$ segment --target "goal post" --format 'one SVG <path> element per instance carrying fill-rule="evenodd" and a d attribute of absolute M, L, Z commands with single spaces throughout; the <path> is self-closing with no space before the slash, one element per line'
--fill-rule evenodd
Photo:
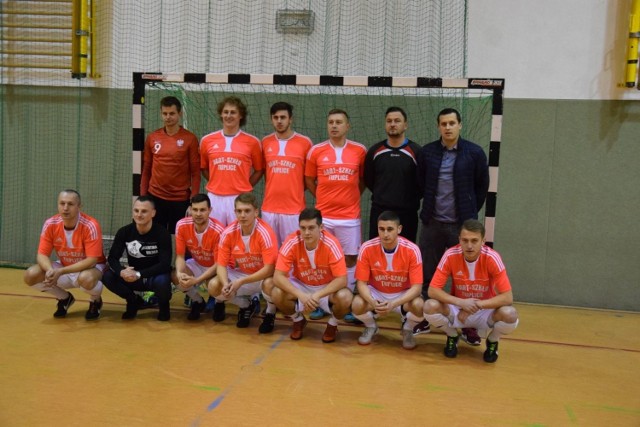
<path fill-rule="evenodd" d="M 273 132 L 269 118 L 269 107 L 273 102 L 286 101 L 294 105 L 293 126 L 295 130 L 310 137 L 316 143 L 326 140 L 326 113 L 333 108 L 343 108 L 350 114 L 352 125 L 348 138 L 368 147 L 385 138 L 383 125 L 384 111 L 390 106 L 401 106 L 408 114 L 408 137 L 422 145 L 439 138 L 436 123 L 438 111 L 451 106 L 461 112 L 463 124 L 462 136 L 482 146 L 488 157 L 490 184 L 488 195 L 481 215 L 484 219 L 487 245 L 493 246 L 495 232 L 499 160 L 502 130 L 504 78 L 450 78 L 410 77 L 307 75 L 204 73 L 179 73 L 137 72 L 133 74 L 132 137 L 132 194 L 135 199 L 139 194 L 145 132 L 161 126 L 156 108 L 162 96 L 173 95 L 182 100 L 185 126 L 199 137 L 221 128 L 215 109 L 217 102 L 227 95 L 240 96 L 247 105 L 249 113 L 245 130 L 260 138 Z M 362 199 L 363 230 L 367 230 L 369 198 L 366 192 Z M 145 113 L 145 105 L 151 105 L 152 113 Z M 260 194 L 263 184 L 259 183 L 255 190 Z"/>

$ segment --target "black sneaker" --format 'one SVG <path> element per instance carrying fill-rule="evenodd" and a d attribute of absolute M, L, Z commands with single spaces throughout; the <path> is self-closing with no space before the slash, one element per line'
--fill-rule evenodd
<path fill-rule="evenodd" d="M 252 318 L 254 314 L 255 306 L 254 301 L 252 301 L 248 307 L 239 309 L 238 314 L 236 326 L 239 328 L 244 328 L 248 327 Z"/>
<path fill-rule="evenodd" d="M 188 320 L 194 321 L 199 320 L 201 312 L 205 311 L 206 303 L 204 300 L 200 302 L 192 301 L 191 304 L 191 309 L 187 317 Z"/>
<path fill-rule="evenodd" d="M 499 342 L 493 342 L 487 339 L 486 342 L 486 349 L 483 355 L 483 360 L 488 363 L 494 363 L 497 361 L 498 357 L 498 346 Z"/>
<path fill-rule="evenodd" d="M 267 313 L 266 313 L 260 326 L 259 327 L 259 333 L 261 334 L 265 334 L 270 333 L 273 331 L 275 322 L 275 314 Z"/>
<path fill-rule="evenodd" d="M 448 336 L 447 337 L 447 341 L 444 350 L 444 355 L 449 358 L 455 358 L 457 355 L 458 349 L 457 351 L 457 346 L 459 338 L 459 336 L 452 337 Z"/>
<path fill-rule="evenodd" d="M 426 334 L 430 333 L 430 325 L 428 321 L 427 320 L 423 320 L 417 324 L 413 327 L 413 335 L 416 336 L 422 334 Z"/>
<path fill-rule="evenodd" d="M 68 292 L 69 296 L 65 299 L 61 300 L 58 300 L 57 305 L 57 309 L 55 313 L 52 315 L 56 318 L 64 318 L 66 315 L 68 310 L 75 301 L 73 294 L 69 293 Z"/>
<path fill-rule="evenodd" d="M 213 308 L 213 313 L 212 317 L 213 321 L 217 322 L 221 322 L 225 319 L 226 313 L 226 307 L 224 302 L 218 302 L 216 301 Z"/>
<path fill-rule="evenodd" d="M 126 309 L 124 313 L 122 315 L 122 319 L 125 320 L 131 320 L 136 318 L 138 310 L 139 305 L 137 296 L 135 296 L 130 299 L 131 300 L 127 300 Z"/>
<path fill-rule="evenodd" d="M 100 299 L 94 301 L 90 301 L 90 305 L 88 310 L 85 315 L 85 319 L 88 320 L 94 320 L 98 318 L 100 316 L 103 303 L 101 298 L 98 298 Z"/>

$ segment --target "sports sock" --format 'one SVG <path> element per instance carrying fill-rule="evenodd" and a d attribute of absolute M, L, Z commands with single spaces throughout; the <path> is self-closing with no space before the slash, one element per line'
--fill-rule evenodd
<path fill-rule="evenodd" d="M 361 321 L 367 327 L 371 328 L 375 328 L 376 324 L 375 320 L 371 311 L 368 311 L 363 314 L 359 315 L 354 315 L 357 319 Z"/>
<path fill-rule="evenodd" d="M 410 312 L 408 314 L 407 312 L 406 320 L 403 326 L 403 330 L 408 330 L 413 331 L 413 328 L 425 318 L 423 317 L 419 317 Z"/>
<path fill-rule="evenodd" d="M 519 319 L 512 323 L 507 323 L 503 321 L 499 321 L 494 324 L 492 331 L 487 338 L 489 340 L 493 342 L 499 341 L 500 337 L 504 335 L 507 335 L 514 331 L 518 325 Z"/>
<path fill-rule="evenodd" d="M 277 310 L 277 309 L 274 303 L 272 302 L 271 297 L 264 292 L 262 292 L 263 297 L 267 303 L 266 312 L 266 313 L 271 314 L 275 314 Z"/>
<path fill-rule="evenodd" d="M 93 289 L 88 289 L 82 288 L 86 293 L 90 295 L 89 299 L 91 300 L 89 301 L 96 301 L 100 299 L 103 288 L 103 285 L 101 281 L 98 281 L 94 287 Z"/>
<path fill-rule="evenodd" d="M 297 322 L 303 320 L 304 318 L 303 314 L 300 312 L 295 312 L 293 316 L 292 317 L 293 322 Z"/>
<path fill-rule="evenodd" d="M 330 318 L 327 323 L 332 326 L 337 326 L 338 324 L 338 319 L 332 314 Z"/>
<path fill-rule="evenodd" d="M 193 301 L 199 303 L 204 302 L 204 300 L 198 291 L 197 285 L 190 288 L 185 292 L 192 300 Z"/>
<path fill-rule="evenodd" d="M 441 329 L 449 336 L 454 337 L 458 335 L 458 333 L 456 329 L 452 327 L 450 322 L 447 317 L 440 313 L 434 314 L 425 314 L 425 319 L 433 326 Z"/>
<path fill-rule="evenodd" d="M 230 301 L 234 304 L 237 305 L 240 309 L 244 309 L 248 308 L 251 304 L 250 299 L 245 296 L 236 296 Z"/>
<path fill-rule="evenodd" d="M 63 300 L 69 297 L 69 293 L 66 291 L 55 285 L 50 287 L 45 286 L 44 282 L 40 282 L 30 287 L 42 292 L 47 292 L 53 295 L 57 300 Z"/>

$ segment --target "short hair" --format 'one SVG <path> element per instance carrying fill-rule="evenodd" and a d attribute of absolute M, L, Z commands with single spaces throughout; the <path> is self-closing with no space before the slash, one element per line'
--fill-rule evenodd
<path fill-rule="evenodd" d="M 385 113 L 385 118 L 389 113 L 396 112 L 400 112 L 402 115 L 405 121 L 407 121 L 407 114 L 401 107 L 393 106 L 387 109 Z"/>
<path fill-rule="evenodd" d="M 314 208 L 306 208 L 300 212 L 299 217 L 299 221 L 316 219 L 316 221 L 318 225 L 322 225 L 322 217 L 321 213 L 318 209 Z"/>
<path fill-rule="evenodd" d="M 346 118 L 348 123 L 350 120 L 349 116 L 346 111 L 342 109 L 334 108 L 329 111 L 327 115 L 327 119 L 330 115 L 337 114 L 343 114 Z"/>
<path fill-rule="evenodd" d="M 201 193 L 199 193 L 195 195 L 190 199 L 190 204 L 192 205 L 196 203 L 206 202 L 208 207 L 210 208 L 211 206 L 211 202 L 207 194 Z"/>
<path fill-rule="evenodd" d="M 437 120 L 438 125 L 439 123 L 440 117 L 444 115 L 453 114 L 455 114 L 457 119 L 459 123 L 462 123 L 461 115 L 460 115 L 459 111 L 453 108 L 446 108 L 442 110 L 438 113 Z"/>
<path fill-rule="evenodd" d="M 69 193 L 74 195 L 77 199 L 79 206 L 81 203 L 81 197 L 78 191 L 74 189 L 65 189 L 61 191 L 60 192 L 58 196 L 63 193 Z"/>
<path fill-rule="evenodd" d="M 286 102 L 276 102 L 271 106 L 270 110 L 270 114 L 273 115 L 277 112 L 282 110 L 286 110 L 291 118 L 293 115 L 293 106 L 290 104 Z"/>
<path fill-rule="evenodd" d="M 182 105 L 178 98 L 177 98 L 173 96 L 168 96 L 163 98 L 162 98 L 160 102 L 161 106 L 166 107 L 170 107 L 175 105 L 178 112 L 179 113 L 180 113 L 182 109 Z"/>
<path fill-rule="evenodd" d="M 234 200 L 234 209 L 238 202 L 239 203 L 249 204 L 253 206 L 254 208 L 259 209 L 259 207 L 258 202 L 256 197 L 253 193 L 249 192 L 245 192 L 238 195 Z"/>
<path fill-rule="evenodd" d="M 148 202 L 152 204 L 153 209 L 156 209 L 155 199 L 154 201 L 153 197 L 146 195 L 142 196 L 140 196 L 134 201 L 143 203 L 144 202 Z"/>
<path fill-rule="evenodd" d="M 395 222 L 399 225 L 401 225 L 401 223 L 400 218 L 396 212 L 387 210 L 388 211 L 384 211 L 378 216 L 377 220 L 378 222 L 383 221 L 391 221 Z"/>
<path fill-rule="evenodd" d="M 461 231 L 465 230 L 476 233 L 480 233 L 482 238 L 486 237 L 485 236 L 485 228 L 483 224 L 479 221 L 475 219 L 469 219 L 465 221 L 464 222 L 461 227 Z"/>
<path fill-rule="evenodd" d="M 217 108 L 217 112 L 220 117 L 225 105 L 228 104 L 235 106 L 238 110 L 241 116 L 240 123 L 241 128 L 246 124 L 248 113 L 246 105 L 242 101 L 241 99 L 235 96 L 228 96 L 218 103 Z"/>

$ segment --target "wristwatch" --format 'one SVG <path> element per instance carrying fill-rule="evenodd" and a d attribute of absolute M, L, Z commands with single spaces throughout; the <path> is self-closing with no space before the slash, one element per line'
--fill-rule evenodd
<path fill-rule="evenodd" d="M 141 279 L 141 273 L 137 271 L 135 274 L 137 279 Z"/>

